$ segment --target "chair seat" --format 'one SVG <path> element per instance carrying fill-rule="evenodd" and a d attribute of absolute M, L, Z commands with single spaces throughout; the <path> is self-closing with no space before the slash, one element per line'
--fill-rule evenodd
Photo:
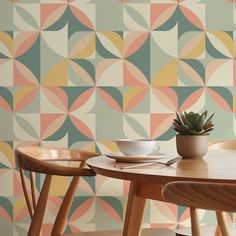
<path fill-rule="evenodd" d="M 75 233 L 67 234 L 62 235 L 64 236 L 122 236 L 122 230 L 112 230 L 110 231 L 103 231 L 87 232 Z M 141 236 L 175 236 L 175 234 L 173 230 L 167 229 L 143 229 L 142 232 Z"/>

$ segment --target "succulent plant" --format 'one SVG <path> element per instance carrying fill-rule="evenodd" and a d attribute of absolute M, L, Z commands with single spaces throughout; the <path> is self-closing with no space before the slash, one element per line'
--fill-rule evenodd
<path fill-rule="evenodd" d="M 214 114 L 212 114 L 207 120 L 207 110 L 205 110 L 202 114 L 191 112 L 183 112 L 176 113 L 176 117 L 173 122 L 175 132 L 176 131 L 182 135 L 198 135 L 207 134 L 214 129 L 214 125 L 211 120 Z"/>

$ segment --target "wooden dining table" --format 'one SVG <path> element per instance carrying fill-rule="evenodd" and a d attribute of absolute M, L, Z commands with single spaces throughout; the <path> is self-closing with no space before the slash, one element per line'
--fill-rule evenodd
<path fill-rule="evenodd" d="M 220 183 L 232 183 L 236 184 L 236 150 L 210 149 L 203 158 L 195 159 L 183 159 L 170 166 L 165 166 L 157 163 L 153 163 L 149 165 L 136 167 L 137 168 L 121 169 L 114 166 L 116 164 L 115 160 L 109 158 L 104 155 L 88 159 L 86 163 L 91 168 L 98 174 L 109 177 L 124 180 L 130 180 L 130 186 L 123 232 L 123 236 L 138 236 L 141 234 L 144 209 L 146 200 L 149 199 L 163 201 L 161 192 L 164 185 L 172 181 L 196 181 Z M 217 236 L 221 234 L 213 233 Z"/>

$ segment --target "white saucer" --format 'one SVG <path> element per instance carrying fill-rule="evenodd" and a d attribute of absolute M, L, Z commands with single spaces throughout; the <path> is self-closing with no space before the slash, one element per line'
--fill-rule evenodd
<path fill-rule="evenodd" d="M 162 153 L 158 153 L 160 152 L 148 154 L 147 156 L 127 156 L 125 155 L 121 152 L 112 152 L 114 153 L 109 153 L 104 155 L 119 162 L 146 162 L 150 161 L 155 160 L 166 157 L 167 155 L 168 154 Z"/>

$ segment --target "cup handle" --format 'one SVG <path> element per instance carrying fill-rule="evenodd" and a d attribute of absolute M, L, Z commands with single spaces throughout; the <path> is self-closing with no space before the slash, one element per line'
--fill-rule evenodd
<path fill-rule="evenodd" d="M 154 154 L 156 152 L 160 149 L 160 147 L 157 143 L 155 147 L 153 150 Z"/>

